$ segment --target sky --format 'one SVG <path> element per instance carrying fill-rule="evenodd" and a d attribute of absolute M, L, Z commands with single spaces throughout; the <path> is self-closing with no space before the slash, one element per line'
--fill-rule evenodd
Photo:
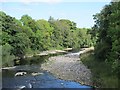
<path fill-rule="evenodd" d="M 68 19 L 77 23 L 77 27 L 82 28 L 87 27 L 85 28 L 89 28 L 93 26 L 94 24 L 93 15 L 100 12 L 105 5 L 110 3 L 110 0 L 98 0 L 98 2 L 91 0 L 88 3 L 88 0 L 70 0 L 63 1 L 59 0 L 33 0 L 35 1 L 31 0 L 0 0 L 0 10 L 5 12 L 6 14 L 16 18 L 19 19 L 20 19 L 22 15 L 28 14 L 30 16 L 35 20 L 42 19 L 48 20 L 50 16 L 54 17 L 54 19 Z"/>

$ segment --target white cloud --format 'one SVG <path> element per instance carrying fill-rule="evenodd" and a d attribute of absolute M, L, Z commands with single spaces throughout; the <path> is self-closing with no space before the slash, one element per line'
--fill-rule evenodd
<path fill-rule="evenodd" d="M 19 1 L 25 4 L 29 4 L 34 2 L 38 2 L 51 3 L 58 3 L 62 1 L 60 0 L 21 0 Z"/>
<path fill-rule="evenodd" d="M 62 2 L 64 0 L 0 0 L 0 2 L 4 3 L 9 2 L 18 2 L 28 5 L 34 3 L 42 3 L 40 2 L 45 3 L 54 4 Z"/>
<path fill-rule="evenodd" d="M 28 4 L 28 3 L 37 2 L 41 2 L 50 3 L 54 3 L 67 2 L 108 2 L 113 1 L 111 0 L 0 0 L 0 2 L 20 2 Z M 114 1 L 118 1 L 120 0 L 112 0 Z"/>
<path fill-rule="evenodd" d="M 39 2 L 52 3 L 57 3 L 63 1 L 61 0 L 0 0 L 0 2 L 21 2 L 26 3 Z"/>
<path fill-rule="evenodd" d="M 29 8 L 15 8 L 11 7 L 13 8 L 4 7 L 3 6 L 2 11 L 6 11 L 6 10 L 10 11 L 14 11 L 15 13 L 18 12 L 26 12 L 24 13 L 28 12 L 31 12 L 33 10 Z"/>

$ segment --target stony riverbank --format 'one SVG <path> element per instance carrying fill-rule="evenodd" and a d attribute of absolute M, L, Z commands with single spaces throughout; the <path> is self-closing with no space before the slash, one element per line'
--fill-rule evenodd
<path fill-rule="evenodd" d="M 57 56 L 51 57 L 49 58 L 48 62 L 45 63 L 41 65 L 41 68 L 48 71 L 56 76 L 56 77 L 61 79 L 74 81 L 78 82 L 82 84 L 88 85 L 92 85 L 91 76 L 92 78 L 91 72 L 88 68 L 87 70 L 87 67 L 80 61 L 79 54 L 73 54 L 73 56 L 70 55 L 72 54 L 68 54 L 66 55 Z"/>
<path fill-rule="evenodd" d="M 84 48 L 83 50 L 77 53 L 72 53 L 59 56 L 54 56 L 49 58 L 48 62 L 42 64 L 41 67 L 43 70 L 47 70 L 48 71 L 54 75 L 58 78 L 66 80 L 74 81 L 78 82 L 82 84 L 88 85 L 92 85 L 91 76 L 92 78 L 91 72 L 80 60 L 79 55 L 86 52 L 87 51 L 91 50 L 92 49 L 94 48 Z M 9 69 L 12 68 L 16 68 L 14 67 L 5 67 Z M 61 52 L 60 50 L 59 52 Z"/>

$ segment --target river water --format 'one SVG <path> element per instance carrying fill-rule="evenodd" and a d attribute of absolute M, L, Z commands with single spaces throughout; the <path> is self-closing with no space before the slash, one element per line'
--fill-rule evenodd
<path fill-rule="evenodd" d="M 89 86 L 82 85 L 76 82 L 63 80 L 56 78 L 55 76 L 48 72 L 43 70 L 40 68 L 40 64 L 38 64 L 38 60 L 39 61 L 44 58 L 38 57 L 37 56 L 37 60 L 34 64 L 31 64 L 30 63 L 30 62 L 28 63 L 30 64 L 27 64 L 28 62 L 25 64 L 27 65 L 22 65 L 14 67 L 16 68 L 7 69 L 3 69 L 2 72 L 2 86 L 3 90 L 4 90 L 5 87 L 5 89 L 6 90 L 6 88 L 8 88 L 12 90 L 19 90 L 17 89 L 21 90 L 23 88 L 86 88 L 88 90 L 88 88 L 91 89 L 91 87 Z M 26 72 L 26 74 L 21 76 L 15 76 L 16 73 L 20 73 L 18 72 Z M 33 58 L 32 60 L 28 60 L 31 61 L 32 61 L 32 63 L 34 63 L 33 62 Z M 44 59 L 46 59 L 45 57 Z"/>

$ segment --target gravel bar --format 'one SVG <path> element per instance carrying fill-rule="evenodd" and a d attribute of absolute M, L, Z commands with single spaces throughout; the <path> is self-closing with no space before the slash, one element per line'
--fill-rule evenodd
<path fill-rule="evenodd" d="M 65 55 L 55 56 L 49 58 L 49 60 L 45 63 L 42 64 L 41 67 L 43 70 L 46 70 L 54 75 L 58 78 L 65 80 L 68 80 L 78 82 L 81 84 L 88 85 L 92 86 L 92 82 L 91 79 L 92 75 L 90 70 L 80 61 L 79 55 L 74 55 L 74 53 L 71 57 L 71 54 L 66 55 L 68 54 Z"/>

